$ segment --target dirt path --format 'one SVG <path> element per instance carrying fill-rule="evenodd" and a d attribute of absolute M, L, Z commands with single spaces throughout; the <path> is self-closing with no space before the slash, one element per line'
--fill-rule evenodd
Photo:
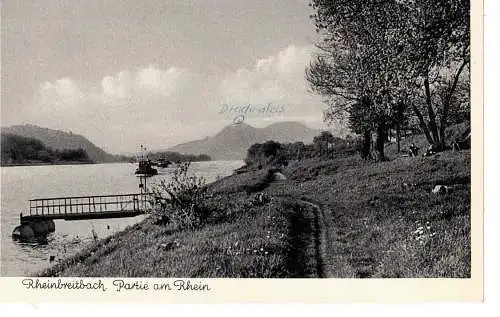
<path fill-rule="evenodd" d="M 324 212 L 322 206 L 318 203 L 314 202 L 309 199 L 303 198 L 298 201 L 304 204 L 310 206 L 315 210 L 314 214 L 313 223 L 313 233 L 314 237 L 315 253 L 316 271 L 319 278 L 325 278 L 327 277 L 325 265 L 325 258 L 328 239 L 328 228 L 326 223 L 325 218 Z"/>

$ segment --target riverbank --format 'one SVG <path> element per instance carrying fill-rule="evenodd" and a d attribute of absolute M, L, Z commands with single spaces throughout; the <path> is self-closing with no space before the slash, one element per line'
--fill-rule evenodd
<path fill-rule="evenodd" d="M 470 277 L 470 151 L 450 152 L 430 157 L 393 157 L 389 162 L 366 162 L 354 157 L 324 161 L 316 160 L 293 162 L 281 172 L 288 178 L 284 181 L 267 181 L 265 170 L 234 175 L 219 180 L 209 185 L 211 195 L 210 202 L 223 207 L 224 213 L 210 220 L 208 225 L 192 231 L 178 231 L 171 227 L 154 224 L 148 219 L 102 241 L 38 274 L 44 276 L 207 277 Z M 431 192 L 436 185 L 447 185 L 448 191 L 440 193 Z"/>

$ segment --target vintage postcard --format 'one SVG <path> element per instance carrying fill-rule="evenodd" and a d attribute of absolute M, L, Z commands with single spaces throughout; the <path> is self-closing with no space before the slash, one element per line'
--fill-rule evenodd
<path fill-rule="evenodd" d="M 45 302 L 83 301 L 102 302 L 319 302 L 482 301 L 483 297 L 483 81 L 483 3 L 479 0 L 348 0 L 233 1 L 215 0 L 164 1 L 144 0 L 62 0 L 48 1 L 1 1 L 1 223 L 0 301 Z"/>

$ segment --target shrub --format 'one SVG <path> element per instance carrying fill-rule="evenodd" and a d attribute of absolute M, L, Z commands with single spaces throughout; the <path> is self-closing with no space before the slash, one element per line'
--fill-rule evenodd
<path fill-rule="evenodd" d="M 191 229 L 203 225 L 209 217 L 210 212 L 205 205 L 204 202 L 208 195 L 207 192 L 206 182 L 204 178 L 193 175 L 188 175 L 188 170 L 191 162 L 185 162 L 178 165 L 174 171 L 171 181 L 163 180 L 157 184 L 153 185 L 150 193 L 154 203 L 152 211 L 153 215 L 157 218 L 157 223 L 166 224 L 171 224 L 180 229 L 187 228 Z"/>

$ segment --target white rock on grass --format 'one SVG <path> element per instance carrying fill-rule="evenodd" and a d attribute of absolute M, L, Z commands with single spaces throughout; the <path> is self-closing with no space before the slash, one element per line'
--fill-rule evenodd
<path fill-rule="evenodd" d="M 274 181 L 282 181 L 286 180 L 286 176 L 279 172 L 275 172 L 273 176 Z"/>
<path fill-rule="evenodd" d="M 449 189 L 449 187 L 444 185 L 436 185 L 432 191 L 432 193 L 437 194 L 444 194 L 448 193 Z"/>

